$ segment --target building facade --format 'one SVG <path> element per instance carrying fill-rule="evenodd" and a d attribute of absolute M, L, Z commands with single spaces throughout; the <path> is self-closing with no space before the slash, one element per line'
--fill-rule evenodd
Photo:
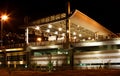
<path fill-rule="evenodd" d="M 25 30 L 25 39 L 26 43 L 24 43 L 21 45 L 19 45 L 19 48 L 13 48 L 9 49 L 3 48 L 5 49 L 0 50 L 0 64 L 2 68 L 3 64 L 5 66 L 13 68 L 19 68 L 42 67 L 47 67 L 49 62 L 53 64 L 53 66 L 59 67 L 64 66 L 69 66 L 73 68 L 98 68 L 99 66 L 103 67 L 107 67 L 110 63 L 115 66 L 111 66 L 115 68 L 116 68 L 116 66 L 119 66 L 119 61 L 117 62 L 115 58 L 119 59 L 119 54 L 118 56 L 119 48 L 119 39 L 118 39 L 116 34 L 107 29 L 97 22 L 81 12 L 77 10 L 73 11 L 75 12 L 70 13 L 68 17 L 67 18 L 65 13 L 55 15 L 37 20 L 33 22 L 29 23 L 29 25 Z"/>

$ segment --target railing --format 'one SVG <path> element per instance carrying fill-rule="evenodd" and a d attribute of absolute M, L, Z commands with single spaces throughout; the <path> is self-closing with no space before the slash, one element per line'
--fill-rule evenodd
<path fill-rule="evenodd" d="M 16 48 L 30 46 L 43 46 L 47 45 L 45 46 L 50 45 L 57 45 L 61 44 L 61 45 L 65 43 L 65 41 L 61 40 L 57 40 L 53 41 L 49 41 L 37 42 L 30 42 L 27 46 L 26 43 L 21 43 L 8 45 L 4 46 L 0 46 L 0 49 L 5 49 L 12 48 Z M 114 40 L 120 40 L 120 38 L 115 38 L 113 39 L 108 39 L 102 40 L 98 40 L 96 41 L 101 41 Z M 85 42 L 83 41 L 73 41 L 69 42 L 72 43 L 70 44 Z M 92 42 L 90 40 L 86 42 Z"/>
<path fill-rule="evenodd" d="M 57 41 L 50 41 L 38 42 L 32 42 L 28 44 L 31 46 L 39 46 L 52 45 L 57 45 L 65 43 L 66 42 L 59 40 L 55 40 Z"/>
<path fill-rule="evenodd" d="M 52 45 L 57 45 L 65 43 L 66 42 L 60 40 L 58 41 L 49 41 L 37 42 L 30 42 L 27 46 L 26 43 L 13 44 L 4 46 L 1 46 L 0 49 L 5 49 L 12 48 L 16 48 L 30 46 L 39 46 Z"/>
<path fill-rule="evenodd" d="M 24 43 L 17 43 L 19 44 L 14 44 L 3 46 L 0 47 L 0 49 L 4 49 L 13 48 L 25 47 L 26 44 Z"/>

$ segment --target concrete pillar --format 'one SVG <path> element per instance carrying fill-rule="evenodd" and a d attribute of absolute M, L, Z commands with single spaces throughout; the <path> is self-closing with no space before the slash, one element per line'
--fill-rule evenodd
<path fill-rule="evenodd" d="M 25 38 L 26 44 L 29 44 L 29 31 L 28 26 L 25 30 Z"/>

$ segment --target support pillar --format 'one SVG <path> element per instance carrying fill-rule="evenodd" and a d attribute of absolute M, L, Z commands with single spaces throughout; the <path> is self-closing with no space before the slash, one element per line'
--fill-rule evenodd
<path fill-rule="evenodd" d="M 67 61 L 70 66 L 71 70 L 72 68 L 73 70 L 74 62 L 73 58 L 74 60 L 73 56 L 74 58 L 73 54 L 74 56 L 73 51 L 70 46 L 70 36 L 71 38 L 70 33 L 70 18 L 69 20 L 70 14 L 70 2 L 68 0 L 67 5 L 66 18 L 66 42 L 64 48 L 68 50 L 68 60 Z"/>
<path fill-rule="evenodd" d="M 29 31 L 28 26 L 25 30 L 25 39 L 27 46 L 29 43 L 29 32 L 28 34 Z"/>

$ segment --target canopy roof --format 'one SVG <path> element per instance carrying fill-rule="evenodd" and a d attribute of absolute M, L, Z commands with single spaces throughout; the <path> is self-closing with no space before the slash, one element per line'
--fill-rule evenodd
<path fill-rule="evenodd" d="M 77 24 L 75 25 L 80 25 L 82 27 L 91 31 L 95 33 L 96 32 L 100 35 L 106 35 L 106 36 L 111 34 L 115 34 L 109 30 L 108 29 L 104 27 L 100 24 L 86 15 L 81 12 L 77 10 L 76 10 L 70 18 L 70 20 L 71 22 Z"/>
<path fill-rule="evenodd" d="M 78 10 L 76 10 L 70 15 L 69 20 L 70 18 L 70 34 L 71 38 L 74 37 L 76 37 L 80 39 L 91 37 L 91 38 L 95 38 L 96 35 L 100 37 L 101 38 L 105 38 L 109 36 L 109 37 L 113 36 L 111 37 L 116 37 L 116 34 L 115 34 L 106 28 L 104 27 L 100 24 L 94 20 L 89 17 Z M 27 27 L 30 29 L 29 32 L 29 33 L 33 33 L 33 29 L 34 30 L 36 35 L 40 35 L 44 33 L 44 36 L 53 35 L 64 36 L 62 35 L 66 33 L 66 14 L 64 13 L 60 14 L 59 14 L 51 16 L 37 20 L 31 23 L 32 26 Z M 37 30 L 35 30 L 36 26 L 37 28 L 41 28 Z M 60 30 L 58 29 L 63 28 Z M 53 27 L 48 27 L 51 26 Z"/>

